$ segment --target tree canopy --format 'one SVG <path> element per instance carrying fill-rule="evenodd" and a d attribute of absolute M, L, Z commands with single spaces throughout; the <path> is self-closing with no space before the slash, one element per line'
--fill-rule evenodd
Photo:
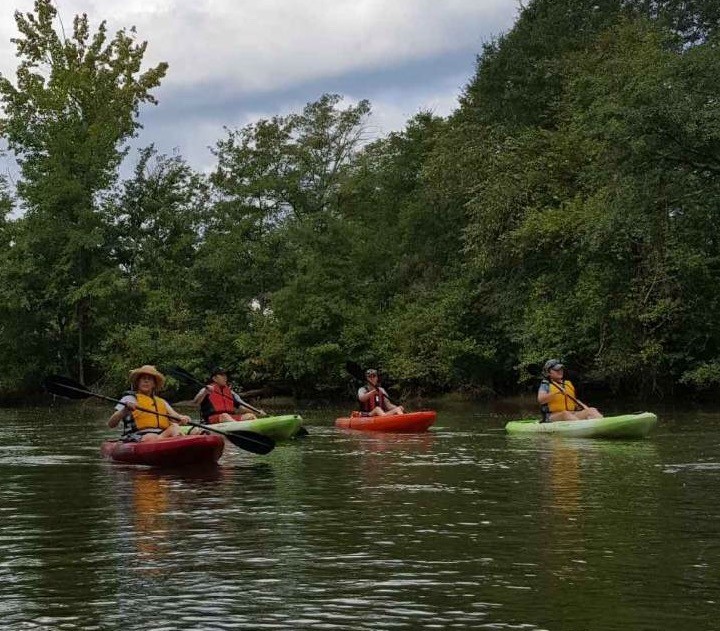
<path fill-rule="evenodd" d="M 522 10 L 514 27 L 484 47 L 455 112 L 447 118 L 420 111 L 402 129 L 370 142 L 366 128 L 371 109 L 369 102 L 346 103 L 340 95 L 324 94 L 297 113 L 263 119 L 239 129 L 228 128 L 214 146 L 215 168 L 208 176 L 197 172 L 180 156 L 160 156 L 152 146 L 127 156 L 127 141 L 136 133 L 141 106 L 155 103 L 153 92 L 167 72 L 166 64 L 143 70 L 145 48 L 131 28 L 109 36 L 102 21 L 93 33 L 86 15 L 76 17 L 68 40 L 55 29 L 56 12 L 49 0 L 37 0 L 34 13 L 16 14 L 18 67 L 15 81 L 0 76 L 1 132 L 22 167 L 16 192 L 0 187 L 0 331 L 4 358 L 0 388 L 5 395 L 33 391 L 44 374 L 60 371 L 120 387 L 129 368 L 138 363 L 179 364 L 202 375 L 213 363 L 231 367 L 242 383 L 310 396 L 348 391 L 345 359 L 382 368 L 402 390 L 426 393 L 461 390 L 474 395 L 515 391 L 544 359 L 558 355 L 598 387 L 634 393 L 696 391 L 720 387 L 720 40 L 718 8 L 708 2 L 532 0 Z M 132 176 L 120 181 L 117 169 L 124 159 L 136 164 Z"/>

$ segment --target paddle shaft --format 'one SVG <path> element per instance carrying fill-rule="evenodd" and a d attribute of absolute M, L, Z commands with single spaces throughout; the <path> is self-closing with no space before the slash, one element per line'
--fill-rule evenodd
<path fill-rule="evenodd" d="M 583 409 L 588 409 L 588 406 L 573 396 L 568 393 L 559 383 L 553 380 L 550 380 L 552 384 L 556 386 L 560 391 L 565 396 L 569 398 Z"/>
<path fill-rule="evenodd" d="M 62 388 L 75 391 L 81 393 L 100 399 L 101 399 L 118 404 L 122 404 L 122 401 L 84 389 L 76 388 L 62 383 Z M 176 422 L 179 420 L 176 417 L 143 407 L 137 406 L 134 409 L 141 411 L 146 412 L 165 417 Z M 199 427 L 201 426 L 197 424 L 193 425 Z M 192 425 L 192 422 L 187 424 Z"/>

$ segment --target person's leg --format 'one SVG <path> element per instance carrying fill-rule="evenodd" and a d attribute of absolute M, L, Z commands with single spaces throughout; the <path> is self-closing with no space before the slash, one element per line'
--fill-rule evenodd
<path fill-rule="evenodd" d="M 173 424 L 161 432 L 147 431 L 141 435 L 139 440 L 142 442 L 145 442 L 157 440 L 161 438 L 170 437 L 164 434 L 173 427 L 177 427 Z"/>
<path fill-rule="evenodd" d="M 404 414 L 404 408 L 401 406 L 396 406 L 391 409 L 387 411 L 387 414 L 394 415 Z"/>
<path fill-rule="evenodd" d="M 562 411 L 556 412 L 551 414 L 549 418 L 550 422 L 563 421 L 568 421 L 579 420 L 579 417 L 575 413 L 568 411 Z"/>
<path fill-rule="evenodd" d="M 182 435 L 179 424 L 173 423 L 171 425 L 164 429 L 162 433 L 160 434 L 160 438 L 167 438 L 176 437 Z"/>
<path fill-rule="evenodd" d="M 386 412 L 381 409 L 382 408 L 376 406 L 370 413 L 370 416 L 382 416 L 386 415 Z"/>
<path fill-rule="evenodd" d="M 580 411 L 574 413 L 580 419 L 593 419 L 602 418 L 602 414 L 595 408 L 586 408 Z"/>
<path fill-rule="evenodd" d="M 201 427 L 193 427 L 186 432 L 185 431 L 185 435 L 206 435 L 211 433 Z"/>

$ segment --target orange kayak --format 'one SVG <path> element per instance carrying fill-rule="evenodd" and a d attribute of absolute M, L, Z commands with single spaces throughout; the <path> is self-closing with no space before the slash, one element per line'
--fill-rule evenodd
<path fill-rule="evenodd" d="M 336 426 L 341 428 L 368 431 L 401 432 L 422 432 L 427 430 L 436 420 L 436 412 L 431 410 L 396 415 L 376 416 L 372 417 L 354 416 L 337 418 L 335 422 Z"/>
<path fill-rule="evenodd" d="M 217 462 L 223 452 L 224 446 L 224 438 L 218 434 L 174 437 L 142 442 L 126 442 L 119 440 L 105 441 L 101 447 L 102 455 L 114 461 L 129 464 L 136 464 L 159 467 L 175 467 L 198 464 L 207 464 Z"/>

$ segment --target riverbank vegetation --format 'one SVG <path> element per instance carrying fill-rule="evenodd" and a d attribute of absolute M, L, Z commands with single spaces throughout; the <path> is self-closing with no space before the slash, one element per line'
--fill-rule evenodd
<path fill-rule="evenodd" d="M 121 388 L 129 368 L 140 364 L 181 365 L 202 375 L 212 363 L 232 366 L 242 384 L 273 387 L 277 392 L 333 394 L 346 388 L 345 359 L 380 367 L 402 390 L 418 392 L 511 392 L 536 374 L 533 369 L 548 356 L 560 356 L 593 384 L 613 391 L 662 393 L 716 390 L 720 383 L 720 10 L 715 2 L 532 0 L 521 11 L 513 29 L 484 46 L 454 114 L 446 118 L 419 112 L 401 131 L 370 141 L 365 131 L 372 104 L 324 94 L 301 111 L 230 130 L 215 145 L 216 168 L 208 176 L 194 171 L 180 155 L 161 156 L 152 146 L 126 157 L 141 105 L 155 103 L 152 94 L 168 70 L 165 64 L 141 71 L 145 47 L 130 30 L 111 36 L 81 16 L 67 40 L 55 32 L 55 10 L 48 0 L 38 0 L 34 16 L 18 15 L 18 77 L 0 79 L 4 115 L 0 132 L 20 162 L 21 176 L 15 191 L 2 187 L 0 234 L 0 388 L 6 395 L 36 391 L 44 374 L 61 371 L 90 383 Z M 117 169 L 124 158 L 137 164 L 132 177 L 120 180 Z"/>

